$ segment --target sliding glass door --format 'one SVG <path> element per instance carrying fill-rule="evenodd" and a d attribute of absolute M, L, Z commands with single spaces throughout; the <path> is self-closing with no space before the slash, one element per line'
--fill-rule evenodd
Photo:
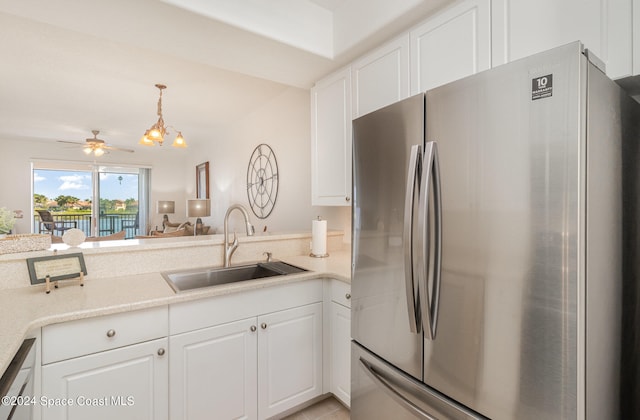
<path fill-rule="evenodd" d="M 139 234 L 139 174 L 137 168 L 126 170 L 122 168 L 99 168 L 97 189 L 99 200 L 96 201 L 98 214 L 97 223 L 98 236 L 112 235 L 124 230 L 126 237 L 131 238 Z"/>
<path fill-rule="evenodd" d="M 131 238 L 144 233 L 148 214 L 148 182 L 150 170 L 146 168 L 51 162 L 33 162 L 33 231 L 37 233 L 48 233 L 61 237 L 71 226 L 80 229 L 88 236 L 104 236 L 116 234 L 123 231 L 126 238 Z"/>

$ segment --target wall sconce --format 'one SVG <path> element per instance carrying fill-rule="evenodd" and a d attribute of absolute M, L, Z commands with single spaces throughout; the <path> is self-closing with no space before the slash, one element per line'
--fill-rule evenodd
<path fill-rule="evenodd" d="M 194 226 L 194 236 L 196 236 L 198 227 L 202 228 L 202 222 L 201 217 L 209 217 L 211 212 L 210 207 L 210 199 L 193 199 L 191 200 L 187 200 L 187 218 L 195 217 L 197 218 L 196 222 Z"/>

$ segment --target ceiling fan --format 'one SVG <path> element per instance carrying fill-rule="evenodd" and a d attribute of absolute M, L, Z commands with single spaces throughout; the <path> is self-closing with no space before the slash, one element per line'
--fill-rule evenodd
<path fill-rule="evenodd" d="M 130 149 L 111 146 L 105 143 L 105 141 L 97 138 L 98 133 L 99 135 L 99 130 L 92 130 L 93 138 L 89 138 L 85 139 L 85 143 L 75 142 L 70 141 L 58 140 L 58 142 L 78 145 L 82 146 L 84 153 L 88 155 L 93 153 L 96 156 L 100 156 L 106 153 L 109 153 L 110 150 L 126 152 L 133 153 L 135 150 Z"/>

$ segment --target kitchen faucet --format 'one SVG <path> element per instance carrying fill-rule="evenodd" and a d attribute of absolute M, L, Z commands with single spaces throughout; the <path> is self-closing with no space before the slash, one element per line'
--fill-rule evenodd
<path fill-rule="evenodd" d="M 224 267 L 229 267 L 230 265 L 231 257 L 237 248 L 238 246 L 238 240 L 235 230 L 234 233 L 234 238 L 232 242 L 229 242 L 228 231 L 228 220 L 230 215 L 233 210 L 239 210 L 243 215 L 245 222 L 247 236 L 253 236 L 255 232 L 255 227 L 249 222 L 249 215 L 245 207 L 239 204 L 234 204 L 229 207 L 225 215 L 224 222 Z"/>

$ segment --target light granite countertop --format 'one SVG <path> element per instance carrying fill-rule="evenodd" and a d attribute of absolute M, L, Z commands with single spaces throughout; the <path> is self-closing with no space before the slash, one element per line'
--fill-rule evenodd
<path fill-rule="evenodd" d="M 260 279 L 200 289 L 176 294 L 167 283 L 159 272 L 97 279 L 86 278 L 84 288 L 73 282 L 69 282 L 54 290 L 49 294 L 45 294 L 43 284 L 0 291 L 0 372 L 4 372 L 25 337 L 31 330 L 55 323 L 124 312 L 221 295 L 324 277 L 330 277 L 349 283 L 351 270 L 350 251 L 332 251 L 327 258 L 314 258 L 307 256 L 284 257 L 280 260 L 311 270 L 307 272 L 280 277 Z"/>

